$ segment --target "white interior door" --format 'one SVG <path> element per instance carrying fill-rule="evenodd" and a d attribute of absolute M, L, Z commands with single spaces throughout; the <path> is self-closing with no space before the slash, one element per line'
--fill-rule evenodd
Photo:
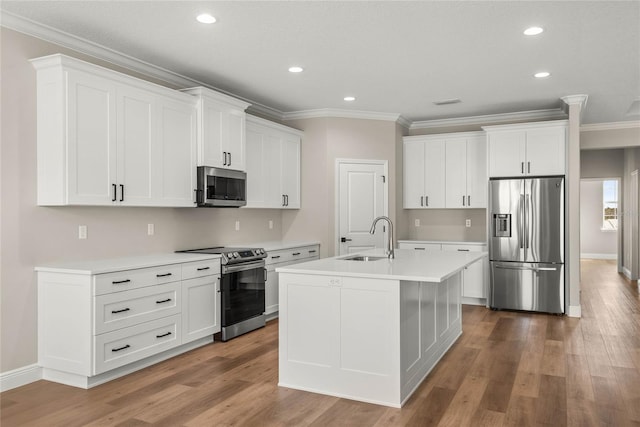
<path fill-rule="evenodd" d="M 387 166 L 386 161 L 366 161 L 338 160 L 337 211 L 337 253 L 341 255 L 376 248 L 384 248 L 386 232 L 386 225 L 379 223 L 375 234 L 371 235 L 369 231 L 373 221 L 378 216 L 387 215 Z"/>

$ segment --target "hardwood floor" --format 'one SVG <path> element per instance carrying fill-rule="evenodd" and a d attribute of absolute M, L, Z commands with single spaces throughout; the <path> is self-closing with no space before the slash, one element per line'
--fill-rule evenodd
<path fill-rule="evenodd" d="M 626 281 L 617 274 L 615 262 L 588 260 L 582 262 L 582 319 L 548 315 L 490 311 L 482 307 L 463 306 L 463 335 L 401 410 L 277 387 L 277 322 L 271 322 L 267 327 L 226 343 L 215 343 L 90 390 L 82 390 L 45 381 L 40 381 L 0 394 L 2 427 L 19 426 L 218 426 L 237 425 L 260 426 L 532 426 L 540 425 L 569 426 L 640 426 L 640 300 L 637 284 Z"/>

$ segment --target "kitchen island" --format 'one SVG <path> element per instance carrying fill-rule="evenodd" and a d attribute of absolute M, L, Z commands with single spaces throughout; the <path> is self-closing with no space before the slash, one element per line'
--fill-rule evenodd
<path fill-rule="evenodd" d="M 349 260 L 357 255 L 340 256 L 279 268 L 280 319 L 279 324 L 279 386 L 292 388 L 394 407 L 401 407 L 461 334 L 461 290 L 463 269 L 487 255 L 483 252 L 455 252 L 395 250 L 396 259 L 388 259 L 380 252 L 367 252 L 369 260 Z"/>

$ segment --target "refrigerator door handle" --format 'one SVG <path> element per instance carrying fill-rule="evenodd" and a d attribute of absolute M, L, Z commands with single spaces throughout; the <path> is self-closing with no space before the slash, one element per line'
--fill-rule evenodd
<path fill-rule="evenodd" d="M 540 271 L 556 271 L 559 269 L 552 267 L 532 267 L 514 266 L 510 266 L 496 265 L 495 267 L 496 269 L 515 270 L 523 270 L 539 272 Z"/>
<path fill-rule="evenodd" d="M 518 214 L 519 218 L 518 237 L 519 245 L 520 249 L 524 249 L 524 240 L 523 236 L 525 231 L 524 220 L 524 195 L 520 194 L 520 201 L 518 205 L 518 208 L 520 212 Z"/>
<path fill-rule="evenodd" d="M 524 236 L 525 242 L 524 247 L 525 245 L 525 260 L 526 258 L 526 250 L 530 248 L 530 206 L 531 204 L 530 199 L 530 195 L 526 194 L 524 200 L 525 203 L 524 208 L 524 218 L 525 216 L 524 223 L 525 231 Z"/>

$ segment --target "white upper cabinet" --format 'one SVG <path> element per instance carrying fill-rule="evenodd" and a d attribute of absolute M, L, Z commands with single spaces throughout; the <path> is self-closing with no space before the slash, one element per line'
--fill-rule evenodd
<path fill-rule="evenodd" d="M 446 208 L 487 208 L 487 184 L 488 180 L 486 162 L 486 139 L 483 133 L 461 133 L 448 136 L 445 143 L 446 149 L 446 185 Z"/>
<path fill-rule="evenodd" d="M 203 87 L 184 89 L 184 92 L 196 96 L 198 100 L 198 135 L 197 166 L 217 167 L 244 171 L 246 167 L 246 115 L 245 110 L 250 104 Z"/>
<path fill-rule="evenodd" d="M 404 137 L 404 187 L 403 208 L 445 208 L 445 140 L 438 138 L 418 136 L 416 137 Z"/>
<path fill-rule="evenodd" d="M 300 149 L 302 132 L 253 116 L 247 115 L 247 203 L 246 208 L 265 208 L 296 209 L 300 208 Z"/>
<path fill-rule="evenodd" d="M 486 141 L 483 133 L 478 132 L 459 133 L 404 137 L 404 208 L 415 209 L 440 208 L 486 208 L 487 175 L 486 168 Z"/>
<path fill-rule="evenodd" d="M 567 120 L 554 121 L 522 124 L 491 126 L 484 127 L 487 133 L 489 148 L 489 177 L 509 177 L 530 176 L 565 175 L 565 160 L 567 125 Z"/>
<path fill-rule="evenodd" d="M 62 55 L 53 55 L 31 60 L 37 71 L 37 141 L 38 205 L 53 205 L 194 206 L 196 136 L 195 132 L 196 114 L 194 97 Z"/>

